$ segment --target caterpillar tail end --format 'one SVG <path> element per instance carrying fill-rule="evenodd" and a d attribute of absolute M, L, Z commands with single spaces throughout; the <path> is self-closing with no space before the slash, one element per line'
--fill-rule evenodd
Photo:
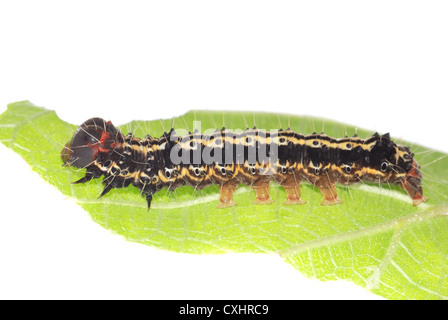
<path fill-rule="evenodd" d="M 427 201 L 428 199 L 429 198 L 425 196 L 421 196 L 421 197 L 414 199 L 413 200 L 413 205 L 416 206 L 420 205 L 422 203 Z"/>
<path fill-rule="evenodd" d="M 424 202 L 428 200 L 428 196 L 423 196 L 423 190 L 421 185 L 422 175 L 420 169 L 420 165 L 414 160 L 413 160 L 411 169 L 407 173 L 404 179 L 401 183 L 401 187 L 405 190 L 412 199 L 413 205 L 417 206 Z"/>

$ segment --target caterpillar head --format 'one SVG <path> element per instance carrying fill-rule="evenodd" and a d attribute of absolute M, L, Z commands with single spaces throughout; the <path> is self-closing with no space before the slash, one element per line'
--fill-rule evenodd
<path fill-rule="evenodd" d="M 78 127 L 71 140 L 66 144 L 61 153 L 61 157 L 63 160 L 65 166 L 72 166 L 78 168 L 86 168 L 97 158 L 100 153 L 104 153 L 112 151 L 119 143 L 123 142 L 123 137 L 121 133 L 110 121 L 108 122 L 100 118 L 91 118 Z"/>

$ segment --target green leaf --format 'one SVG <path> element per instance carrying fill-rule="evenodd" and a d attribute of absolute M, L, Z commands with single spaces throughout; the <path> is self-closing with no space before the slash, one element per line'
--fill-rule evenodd
<path fill-rule="evenodd" d="M 84 176 L 84 170 L 62 167 L 62 161 L 58 155 L 77 127 L 60 120 L 53 111 L 37 107 L 28 102 L 18 102 L 9 105 L 7 111 L 0 116 L 0 141 L 23 157 L 43 179 L 57 188 L 65 195 L 73 199 L 89 213 L 94 221 L 128 240 L 172 251 L 199 254 L 236 252 L 279 253 L 285 260 L 307 276 L 323 280 L 347 279 L 377 294 L 394 299 L 446 299 L 448 295 L 447 259 L 448 247 L 448 156 L 416 145 L 412 149 L 424 172 L 424 191 L 430 200 L 418 207 L 412 206 L 409 198 L 399 187 L 386 185 L 379 186 L 363 184 L 349 187 L 338 187 L 338 193 L 345 203 L 337 206 L 320 206 L 321 194 L 314 186 L 304 184 L 302 194 L 307 203 L 300 206 L 284 206 L 285 192 L 278 185 L 272 184 L 272 197 L 275 201 L 273 205 L 253 206 L 254 193 L 247 187 L 240 187 L 235 195 L 236 208 L 216 209 L 219 193 L 217 186 L 198 191 L 190 187 L 182 187 L 173 192 L 163 190 L 155 195 L 151 211 L 147 210 L 145 201 L 137 188 L 115 189 L 101 199 L 97 199 L 102 189 L 100 178 L 80 186 L 69 183 Z M 213 128 L 224 119 L 227 128 L 243 129 L 255 123 L 258 128 L 277 129 L 282 124 L 298 132 L 309 133 L 321 128 L 324 120 L 284 115 L 231 112 L 214 112 L 192 111 L 178 118 L 161 121 L 137 121 L 121 126 L 123 132 L 133 131 L 136 136 L 145 136 L 149 130 L 154 137 L 171 128 L 185 128 L 195 120 L 200 121 L 202 131 Z M 338 137 L 356 132 L 354 128 L 325 120 L 325 131 L 328 135 Z M 372 132 L 357 130 L 361 137 L 368 137 Z"/>

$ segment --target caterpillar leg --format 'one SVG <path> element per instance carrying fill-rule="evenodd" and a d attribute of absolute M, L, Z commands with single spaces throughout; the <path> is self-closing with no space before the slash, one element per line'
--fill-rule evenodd
<path fill-rule="evenodd" d="M 252 187 L 256 193 L 256 198 L 253 203 L 262 205 L 265 204 L 271 204 L 275 201 L 270 198 L 269 185 L 269 181 L 268 179 L 260 178 L 262 179 L 256 181 L 252 186 Z"/>
<path fill-rule="evenodd" d="M 143 186 L 141 190 L 142 194 L 144 194 L 147 202 L 147 207 L 148 211 L 149 211 L 151 207 L 151 203 L 153 199 L 153 194 L 158 191 L 154 187 L 150 186 L 149 187 Z M 125 186 L 127 185 L 122 185 Z"/>
<path fill-rule="evenodd" d="M 103 190 L 99 197 L 97 198 L 99 199 L 101 198 L 111 190 L 113 189 L 113 186 L 110 184 L 108 184 Z"/>
<path fill-rule="evenodd" d="M 337 196 L 337 190 L 335 184 L 330 184 L 332 185 L 321 186 L 317 188 L 320 190 L 324 197 L 323 202 L 322 200 L 321 205 L 331 205 L 340 204 L 344 201 Z"/>
<path fill-rule="evenodd" d="M 147 202 L 148 206 L 148 210 L 150 210 L 151 204 L 151 203 L 153 196 L 152 194 L 147 194 L 146 197 Z"/>
<path fill-rule="evenodd" d="M 82 178 L 76 181 L 70 183 L 73 184 L 78 184 L 87 182 L 93 179 L 94 177 L 91 173 L 87 172 L 86 171 L 86 175 Z"/>
<path fill-rule="evenodd" d="M 95 178 L 97 178 L 101 177 L 102 173 L 97 167 L 89 167 L 86 171 L 85 176 L 77 181 L 71 182 L 71 184 L 78 184 L 87 182 Z"/>
<path fill-rule="evenodd" d="M 296 181 L 294 177 L 292 175 L 292 177 L 283 182 L 282 185 L 284 189 L 287 194 L 287 198 L 285 202 L 283 203 L 286 205 L 301 205 L 306 203 L 306 201 L 301 198 L 300 195 L 301 194 L 300 181 Z"/>
<path fill-rule="evenodd" d="M 231 198 L 233 198 L 233 194 L 237 186 L 236 184 L 227 182 L 221 186 L 220 187 L 220 202 L 217 207 L 222 208 L 231 207 L 236 205 L 236 202 Z"/>

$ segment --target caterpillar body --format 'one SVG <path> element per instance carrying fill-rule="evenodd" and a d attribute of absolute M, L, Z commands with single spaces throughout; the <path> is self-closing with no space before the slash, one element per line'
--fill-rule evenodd
<path fill-rule="evenodd" d="M 408 147 L 399 145 L 392 141 L 389 134 L 380 135 L 376 133 L 367 139 L 361 139 L 356 135 L 352 137 L 332 138 L 323 133 L 301 134 L 288 129 L 269 132 L 255 128 L 237 132 L 223 128 L 207 134 L 198 132 L 188 133 L 181 136 L 173 129 L 159 138 L 151 137 L 138 138 L 130 134 L 124 135 L 109 121 L 98 118 L 93 118 L 84 122 L 75 132 L 72 138 L 65 146 L 61 153 L 64 165 L 87 169 L 85 176 L 74 183 L 82 183 L 104 176 L 101 197 L 114 188 L 125 188 L 131 184 L 141 190 L 150 208 L 154 193 L 165 187 L 172 190 L 185 184 L 199 189 L 212 185 L 220 185 L 220 199 L 218 207 L 223 208 L 236 205 L 232 198 L 234 191 L 239 184 L 251 185 L 256 194 L 255 204 L 269 204 L 273 202 L 269 192 L 269 181 L 275 181 L 285 189 L 287 196 L 284 205 L 302 204 L 306 202 L 301 197 L 300 184 L 305 180 L 318 188 L 323 196 L 322 205 L 334 205 L 342 202 L 337 193 L 336 184 L 349 185 L 361 182 L 398 184 L 409 194 L 415 207 L 426 200 L 421 186 L 422 174 L 419 166 Z"/>

